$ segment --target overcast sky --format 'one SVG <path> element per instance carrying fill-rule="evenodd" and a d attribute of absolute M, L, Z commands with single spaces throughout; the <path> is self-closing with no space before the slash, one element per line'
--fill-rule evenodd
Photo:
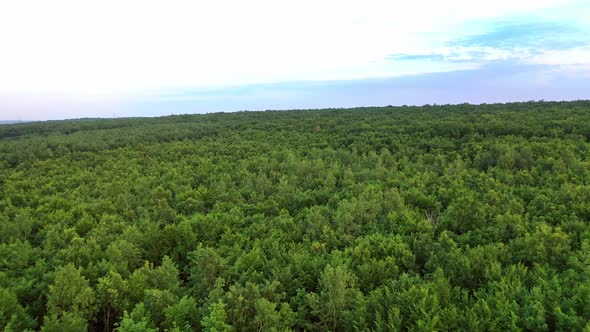
<path fill-rule="evenodd" d="M 505 102 L 509 101 L 590 99 L 590 0 L 505 0 L 483 1 L 464 0 L 362 1 L 275 1 L 170 1 L 34 1 L 20 0 L 0 2 L 0 120 L 38 120 L 89 117 L 139 116 L 226 111 L 401 104 Z"/>

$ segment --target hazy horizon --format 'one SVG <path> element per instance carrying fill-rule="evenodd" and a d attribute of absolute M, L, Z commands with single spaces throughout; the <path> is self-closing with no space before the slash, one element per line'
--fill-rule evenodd
<path fill-rule="evenodd" d="M 441 2 L 424 0 L 401 4 L 384 1 L 351 2 L 345 1 L 304 1 L 279 3 L 260 0 L 247 3 L 227 1 L 105 2 L 85 4 L 75 1 L 59 0 L 45 3 L 21 2 L 0 4 L 0 37 L 3 41 L 3 51 L 0 57 L 0 120 L 47 120 L 76 118 L 152 116 L 193 113 L 371 106 L 509 102 L 535 100 L 566 100 L 589 99 L 590 67 L 590 2 L 577 0 L 501 1 L 482 3 L 460 0 Z"/>

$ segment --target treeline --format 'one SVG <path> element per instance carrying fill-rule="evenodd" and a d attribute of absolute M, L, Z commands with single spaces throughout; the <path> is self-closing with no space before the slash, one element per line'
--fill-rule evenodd
<path fill-rule="evenodd" d="M 0 330 L 82 331 L 283 331 L 287 330 L 332 331 L 474 331 L 497 330 L 548 331 L 590 330 L 590 101 L 467 105 L 454 105 L 188 115 L 153 118 L 66 121 L 0 125 Z"/>

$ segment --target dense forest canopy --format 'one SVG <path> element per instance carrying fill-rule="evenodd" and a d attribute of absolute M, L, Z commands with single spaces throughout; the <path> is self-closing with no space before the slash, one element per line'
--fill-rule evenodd
<path fill-rule="evenodd" d="M 297 330 L 322 331 L 479 331 L 506 330 L 539 331 L 590 330 L 590 101 L 406 107 L 388 107 L 171 116 L 159 118 L 93 119 L 0 125 L 0 330 L 82 331 L 274 331 Z"/>

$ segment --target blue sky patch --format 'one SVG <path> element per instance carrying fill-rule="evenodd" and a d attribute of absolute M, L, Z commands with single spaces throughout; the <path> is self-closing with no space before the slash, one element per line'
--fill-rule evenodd
<path fill-rule="evenodd" d="M 504 50 L 509 50 L 517 48 L 556 49 L 570 48 L 582 45 L 588 43 L 588 35 L 584 34 L 581 29 L 572 24 L 565 22 L 528 21 L 511 21 L 492 22 L 486 32 L 480 34 L 470 35 L 450 43 L 450 46 L 477 47 L 489 47 Z"/>

